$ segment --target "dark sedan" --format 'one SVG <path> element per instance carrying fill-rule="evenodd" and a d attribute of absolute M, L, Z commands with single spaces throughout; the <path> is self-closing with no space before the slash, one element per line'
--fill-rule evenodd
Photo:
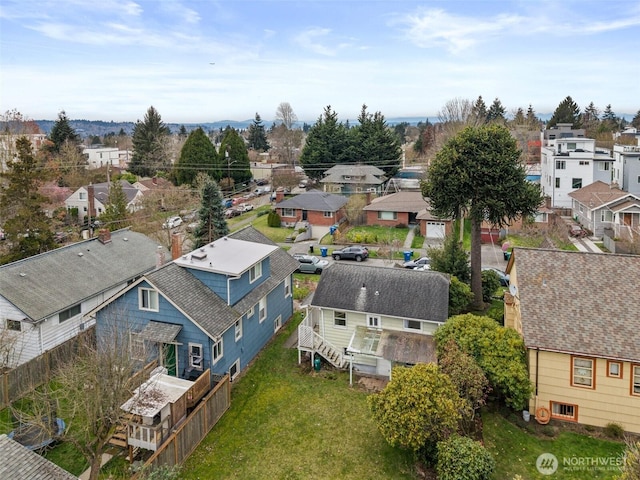
<path fill-rule="evenodd" d="M 335 250 L 331 253 L 334 260 L 347 259 L 355 260 L 359 262 L 367 259 L 369 254 L 367 248 L 358 246 L 354 246 L 350 247 L 347 247 L 339 250 Z"/>

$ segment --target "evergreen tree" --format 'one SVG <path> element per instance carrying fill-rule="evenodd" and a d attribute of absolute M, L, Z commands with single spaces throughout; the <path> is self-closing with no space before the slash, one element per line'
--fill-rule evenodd
<path fill-rule="evenodd" d="M 571 96 L 567 96 L 557 107 L 548 123 L 547 127 L 553 127 L 560 123 L 568 123 L 572 124 L 572 128 L 576 129 L 581 128 L 582 124 L 580 116 L 580 108 L 573 100 Z"/>
<path fill-rule="evenodd" d="M 533 108 L 531 104 L 529 104 L 529 105 L 526 116 L 526 122 L 529 127 L 534 128 L 539 128 L 541 123 L 539 118 L 537 117 Z"/>
<path fill-rule="evenodd" d="M 41 169 L 34 154 L 31 142 L 27 137 L 22 136 L 16 140 L 17 159 L 7 163 L 7 171 L 0 175 L 4 181 L 0 184 L 0 215 L 4 220 L 4 228 L 8 242 L 10 246 L 8 254 L 2 257 L 2 263 L 6 263 L 29 257 L 55 248 L 53 233 L 50 229 L 50 221 L 43 210 L 43 206 L 48 200 L 39 193 L 39 188 L 47 178 L 43 175 L 45 170 Z"/>
<path fill-rule="evenodd" d="M 185 139 L 188 137 L 188 133 L 184 125 L 181 125 L 178 134 L 181 139 Z"/>
<path fill-rule="evenodd" d="M 268 151 L 270 147 L 267 140 L 264 124 L 263 126 L 262 121 L 260 115 L 256 111 L 255 117 L 253 123 L 249 126 L 248 133 L 248 146 L 252 149 L 258 151 Z"/>
<path fill-rule="evenodd" d="M 488 112 L 485 103 L 481 95 L 479 96 L 475 103 L 472 105 L 471 116 L 474 118 L 475 124 L 481 124 L 486 122 Z"/>
<path fill-rule="evenodd" d="M 506 121 L 505 116 L 506 110 L 499 99 L 496 97 L 493 102 L 488 111 L 486 117 L 488 122 L 492 122 L 503 123 Z"/>
<path fill-rule="evenodd" d="M 471 278 L 471 273 L 469 261 L 469 254 L 458 240 L 454 234 L 446 236 L 442 247 L 432 247 L 428 249 L 428 254 L 431 260 L 430 266 L 431 270 L 437 271 L 449 274 L 456 277 L 462 282 L 469 283 Z"/>
<path fill-rule="evenodd" d="M 421 122 L 418 124 L 419 130 L 419 134 L 417 139 L 413 147 L 414 151 L 420 154 L 424 154 L 428 152 L 435 144 L 436 134 L 435 130 L 435 126 L 427 119 L 425 123 Z"/>
<path fill-rule="evenodd" d="M 346 163 L 359 163 L 377 167 L 384 171 L 386 176 L 390 178 L 397 173 L 400 167 L 402 150 L 398 139 L 394 132 L 388 128 L 384 117 L 379 111 L 374 114 L 367 113 L 367 106 L 363 105 L 358 119 L 359 125 L 349 130 L 347 136 L 349 144 L 349 158 Z"/>
<path fill-rule="evenodd" d="M 67 143 L 77 145 L 80 140 L 79 136 L 71 126 L 64 110 L 58 114 L 58 118 L 52 127 L 49 138 L 53 144 L 52 149 L 53 152 L 58 153 L 64 144 Z"/>
<path fill-rule="evenodd" d="M 612 131 L 616 129 L 618 125 L 618 119 L 615 113 L 612 109 L 611 104 L 608 104 L 605 108 L 602 117 L 602 123 L 604 123 L 608 131 Z"/>
<path fill-rule="evenodd" d="M 253 177 L 250 168 L 250 162 L 246 145 L 243 139 L 235 129 L 228 126 L 224 133 L 221 143 L 218 155 L 220 168 L 220 178 L 231 178 L 232 181 L 231 185 L 241 184 L 248 181 Z"/>
<path fill-rule="evenodd" d="M 526 120 L 523 109 L 519 107 L 516 112 L 514 116 L 513 123 L 515 125 L 524 125 L 527 123 Z"/>
<path fill-rule="evenodd" d="M 220 178 L 220 162 L 215 148 L 201 127 L 200 127 L 190 133 L 181 150 L 179 159 L 174 168 L 175 173 L 174 176 L 178 185 L 187 184 L 192 185 L 199 171 L 208 173 L 211 177 Z"/>
<path fill-rule="evenodd" d="M 217 239 L 229 234 L 229 229 L 224 216 L 224 206 L 222 203 L 222 195 L 218 185 L 212 178 L 208 177 L 203 184 L 201 192 L 201 205 L 198 212 L 199 223 L 195 231 L 195 235 L 194 244 L 197 249 Z"/>
<path fill-rule="evenodd" d="M 637 129 L 640 129 L 640 110 L 638 110 L 631 122 L 631 125 Z"/>
<path fill-rule="evenodd" d="M 324 110 L 324 114 L 319 117 L 315 125 L 310 128 L 300 158 L 300 162 L 307 176 L 312 179 L 320 179 L 325 171 L 337 164 L 345 163 L 348 145 L 347 132 L 343 124 L 338 122 L 337 112 L 332 111 L 331 106 L 327 106 Z"/>
<path fill-rule="evenodd" d="M 125 226 L 128 215 L 127 204 L 128 202 L 127 197 L 124 191 L 122 182 L 129 183 L 125 180 L 113 180 L 109 187 L 109 192 L 105 211 L 99 218 L 106 226 L 111 231 L 116 230 Z"/>
<path fill-rule="evenodd" d="M 169 128 L 163 123 L 160 115 L 152 105 L 147 111 L 145 115 L 144 121 L 137 121 L 134 127 L 132 139 L 133 145 L 133 154 L 128 168 L 130 172 L 142 177 L 154 176 L 158 171 L 167 169 L 169 165 L 169 160 L 165 142 L 170 134 Z"/>
<path fill-rule="evenodd" d="M 599 116 L 600 112 L 594 104 L 595 103 L 591 102 L 584 110 L 582 117 L 582 126 L 586 129 L 586 133 L 589 138 L 594 138 L 597 132 L 600 122 Z"/>

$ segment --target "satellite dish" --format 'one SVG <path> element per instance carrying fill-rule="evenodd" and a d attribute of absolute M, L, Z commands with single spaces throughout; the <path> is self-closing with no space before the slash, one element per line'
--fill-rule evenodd
<path fill-rule="evenodd" d="M 516 297 L 518 292 L 516 285 L 512 284 L 509 287 L 509 291 L 512 296 Z"/>

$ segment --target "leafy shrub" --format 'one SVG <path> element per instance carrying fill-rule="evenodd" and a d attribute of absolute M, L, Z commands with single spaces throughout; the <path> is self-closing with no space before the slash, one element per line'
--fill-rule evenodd
<path fill-rule="evenodd" d="M 457 315 L 467 310 L 474 297 L 469 285 L 460 281 L 457 277 L 453 276 L 451 278 L 449 290 L 449 315 Z"/>
<path fill-rule="evenodd" d="M 439 442 L 437 446 L 437 462 L 436 469 L 439 480 L 487 480 L 491 478 L 495 465 L 495 461 L 489 452 L 479 443 L 467 437 L 463 437 L 454 435 L 446 440 Z"/>
<path fill-rule="evenodd" d="M 406 228 L 407 228 L 407 225 L 403 224 L 404 223 L 400 223 L 395 226 L 395 228 L 401 229 Z"/>
<path fill-rule="evenodd" d="M 281 226 L 281 220 L 280 216 L 275 210 L 271 210 L 268 215 L 267 223 L 269 227 L 277 228 Z"/>
<path fill-rule="evenodd" d="M 544 435 L 548 437 L 554 437 L 556 433 L 556 430 L 550 425 L 545 425 L 541 430 L 543 435 Z"/>
<path fill-rule="evenodd" d="M 257 218 L 258 217 L 269 214 L 270 212 L 266 210 L 258 210 L 256 214 Z"/>
<path fill-rule="evenodd" d="M 603 432 L 607 437 L 615 439 L 622 439 L 624 436 L 624 428 L 620 424 L 614 423 L 609 423 L 604 427 Z"/>
<path fill-rule="evenodd" d="M 497 273 L 491 270 L 482 271 L 482 294 L 484 302 L 490 302 L 492 297 L 500 287 L 500 281 Z"/>

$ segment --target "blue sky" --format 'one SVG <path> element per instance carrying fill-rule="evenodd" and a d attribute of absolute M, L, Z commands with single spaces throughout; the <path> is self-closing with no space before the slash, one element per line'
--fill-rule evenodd
<path fill-rule="evenodd" d="M 435 116 L 448 99 L 483 97 L 488 105 L 498 96 L 509 112 L 531 104 L 538 113 L 549 113 L 569 94 L 582 108 L 592 101 L 602 110 L 609 103 L 616 113 L 635 113 L 640 107 L 640 4 L 637 0 L 491 1 L 275 0 L 179 1 L 169 0 L 1 0 L 0 5 L 0 112 L 15 108 L 31 119 L 54 119 L 63 108 L 71 119 L 134 121 L 142 118 L 151 104 L 168 124 L 252 119 L 257 111 L 266 122 L 273 119 L 279 103 L 288 101 L 301 121 L 314 121 L 330 104 L 341 120 L 355 119 L 364 103 L 370 112 L 381 111 L 386 118 Z"/>

